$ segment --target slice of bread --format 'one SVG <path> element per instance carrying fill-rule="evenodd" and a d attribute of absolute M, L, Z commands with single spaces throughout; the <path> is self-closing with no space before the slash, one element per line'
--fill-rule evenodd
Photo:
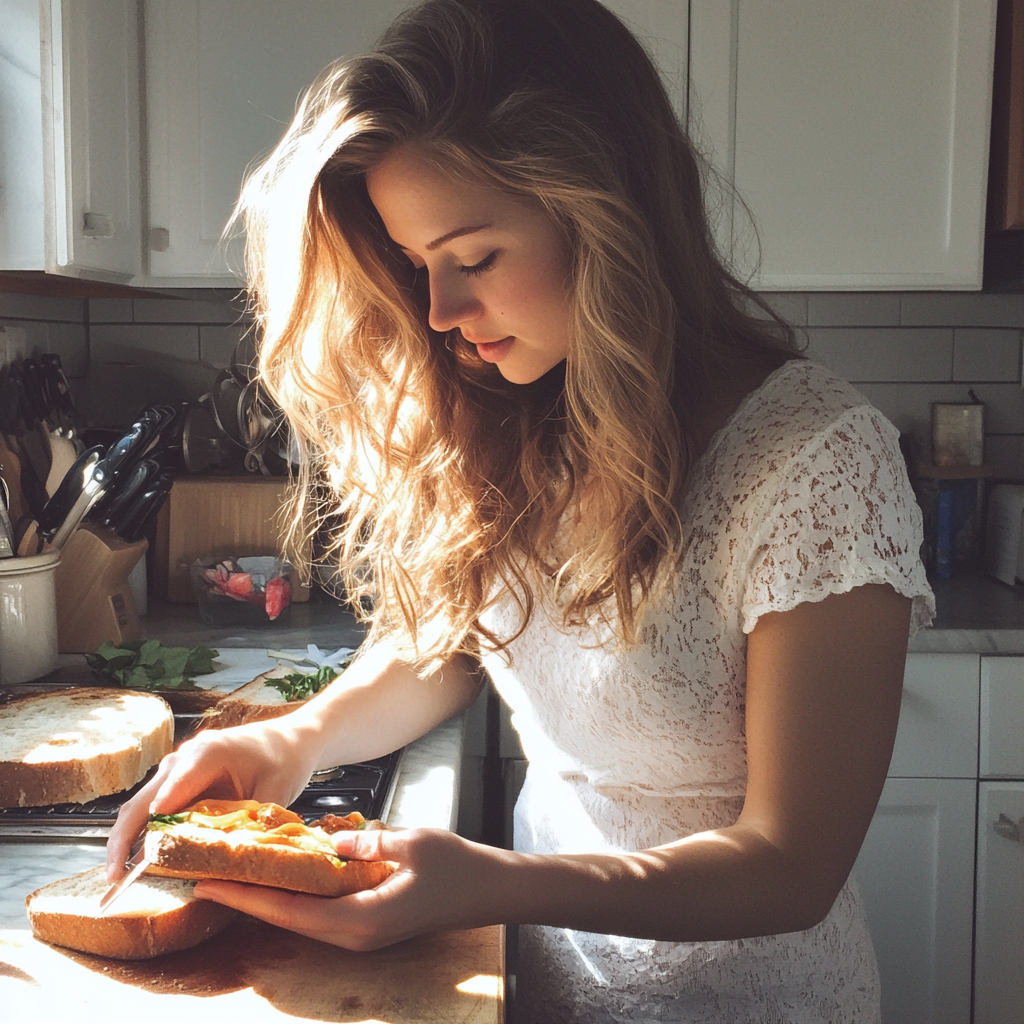
<path fill-rule="evenodd" d="M 209 878 L 253 883 L 320 895 L 337 897 L 376 887 L 396 869 L 394 863 L 383 861 L 343 861 L 320 852 L 258 842 L 248 830 L 223 832 L 186 823 L 163 830 L 150 830 L 145 838 L 145 856 L 151 863 L 148 874 L 191 879 Z"/>
<path fill-rule="evenodd" d="M 109 886 L 102 866 L 42 887 L 26 897 L 26 910 L 33 933 L 42 941 L 98 955 L 122 959 L 144 959 L 193 946 L 224 928 L 237 912 L 211 901 L 194 899 L 194 882 L 169 878 L 155 878 L 145 874 L 123 892 L 104 915 L 98 904 Z"/>
<path fill-rule="evenodd" d="M 204 714 L 200 728 L 227 728 L 243 724 L 275 718 L 288 713 L 300 706 L 305 701 L 287 701 L 278 689 L 270 685 L 268 681 L 273 678 L 281 678 L 297 670 L 293 667 L 280 666 L 262 674 L 252 681 L 240 687 L 221 699 L 216 705 Z"/>
<path fill-rule="evenodd" d="M 173 748 L 174 716 L 167 703 L 155 695 L 137 691 L 78 687 L 25 697 L 0 708 L 0 807 L 41 806 L 64 803 L 81 803 L 131 788 L 145 776 L 146 772 Z"/>

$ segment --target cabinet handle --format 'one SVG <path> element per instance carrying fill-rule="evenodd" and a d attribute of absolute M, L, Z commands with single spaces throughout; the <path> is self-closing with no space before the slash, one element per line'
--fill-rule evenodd
<path fill-rule="evenodd" d="M 994 831 L 1001 836 L 1015 842 L 1024 842 L 1024 818 L 1017 822 L 1014 821 L 1006 815 L 1001 813 L 998 819 L 994 824 Z"/>
<path fill-rule="evenodd" d="M 106 214 L 101 213 L 85 212 L 83 226 L 83 236 L 91 238 L 109 238 L 114 236 L 114 227 L 112 218 Z"/>

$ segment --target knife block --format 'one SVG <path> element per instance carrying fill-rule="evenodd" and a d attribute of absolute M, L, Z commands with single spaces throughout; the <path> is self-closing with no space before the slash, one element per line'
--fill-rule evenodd
<path fill-rule="evenodd" d="M 81 653 L 93 650 L 106 639 L 116 643 L 138 639 L 143 635 L 137 609 L 127 578 L 149 546 L 145 538 L 130 544 L 108 528 L 85 523 L 71 537 L 62 549 L 55 580 L 57 603 L 58 645 L 60 653 Z"/>

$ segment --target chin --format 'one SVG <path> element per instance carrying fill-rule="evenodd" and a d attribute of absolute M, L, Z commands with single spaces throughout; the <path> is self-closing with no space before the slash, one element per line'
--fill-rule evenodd
<path fill-rule="evenodd" d="M 536 382 L 564 363 L 564 359 L 557 362 L 533 366 L 518 366 L 508 365 L 508 361 L 497 364 L 497 368 L 504 379 L 510 383 L 518 385 L 528 385 Z"/>

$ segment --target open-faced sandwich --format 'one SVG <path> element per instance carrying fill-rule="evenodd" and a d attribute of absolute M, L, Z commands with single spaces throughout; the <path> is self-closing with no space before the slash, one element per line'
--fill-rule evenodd
<path fill-rule="evenodd" d="M 343 860 L 337 856 L 329 836 L 340 830 L 383 828 L 380 822 L 367 821 L 357 812 L 344 816 L 328 815 L 307 825 L 301 816 L 275 803 L 263 803 L 253 800 L 204 800 L 176 814 L 151 816 L 145 840 L 144 856 L 150 863 L 147 874 L 193 879 L 219 879 L 252 883 L 327 896 L 341 896 L 376 887 L 396 869 L 392 862 Z"/>

